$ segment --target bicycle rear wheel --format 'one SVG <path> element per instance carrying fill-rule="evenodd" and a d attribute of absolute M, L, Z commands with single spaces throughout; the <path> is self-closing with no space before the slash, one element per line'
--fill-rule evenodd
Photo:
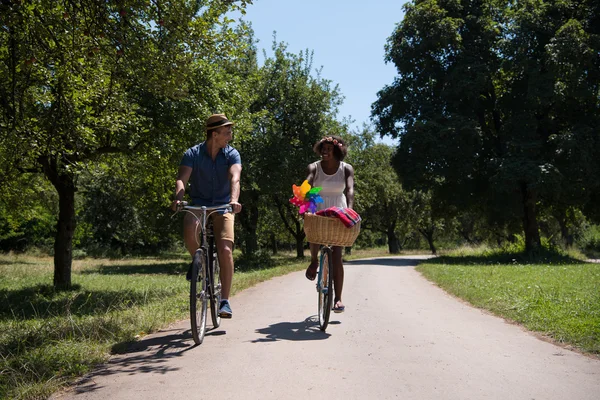
<path fill-rule="evenodd" d="M 202 249 L 198 249 L 194 255 L 193 262 L 190 289 L 190 315 L 192 335 L 194 342 L 198 345 L 202 343 L 206 330 L 207 308 L 207 288 L 206 265 L 206 258 L 205 253 Z"/>
<path fill-rule="evenodd" d="M 321 249 L 320 266 L 318 277 L 319 280 L 317 284 L 318 292 L 318 307 L 319 323 L 321 331 L 325 331 L 329 322 L 330 313 L 332 306 L 333 292 L 332 253 L 331 248 L 325 247 Z"/>
<path fill-rule="evenodd" d="M 210 259 L 209 260 L 211 266 L 210 271 L 209 289 L 210 295 L 210 306 L 212 322 L 214 328 L 218 328 L 220 326 L 221 318 L 219 315 L 219 309 L 221 298 L 221 290 L 220 267 L 214 239 L 210 241 L 209 248 Z"/>

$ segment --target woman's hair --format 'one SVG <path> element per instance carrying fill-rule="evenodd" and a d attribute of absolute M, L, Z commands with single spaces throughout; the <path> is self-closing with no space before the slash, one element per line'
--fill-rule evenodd
<path fill-rule="evenodd" d="M 343 161 L 347 154 L 347 146 L 342 138 L 338 136 L 334 135 L 324 137 L 316 143 L 313 147 L 313 149 L 316 154 L 321 155 L 321 151 L 323 144 L 328 143 L 334 145 L 334 152 L 333 150 L 334 155 L 339 161 Z"/>

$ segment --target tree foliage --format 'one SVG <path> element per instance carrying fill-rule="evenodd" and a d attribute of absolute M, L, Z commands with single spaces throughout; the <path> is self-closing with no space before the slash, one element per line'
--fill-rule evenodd
<path fill-rule="evenodd" d="M 417 221 L 417 216 L 411 202 L 411 193 L 405 192 L 391 163 L 393 148 L 384 144 L 375 144 L 374 139 L 375 133 L 366 125 L 360 134 L 354 136 L 350 144 L 351 151 L 348 161 L 353 165 L 355 172 L 355 207 L 362 217 L 361 229 L 372 231 L 384 236 L 387 240 L 389 252 L 393 254 L 399 253 L 407 241 L 412 235 L 414 225 Z"/>
<path fill-rule="evenodd" d="M 394 82 L 380 91 L 372 112 L 380 132 L 401 138 L 394 162 L 407 188 L 431 190 L 435 204 L 444 203 L 465 211 L 484 203 L 487 215 L 507 217 L 500 223 L 506 227 L 516 218 L 521 218 L 527 251 L 540 246 L 538 210 L 558 206 L 595 207 L 591 202 L 600 185 L 598 177 L 600 110 L 600 47 L 598 3 L 593 1 L 525 1 L 517 3 L 493 0 L 464 1 L 418 0 L 407 5 L 405 17 L 388 40 L 385 58 L 396 66 L 399 75 Z"/>
<path fill-rule="evenodd" d="M 242 199 L 245 205 L 242 220 L 246 233 L 245 252 L 253 252 L 257 247 L 258 210 L 263 206 L 276 207 L 285 229 L 296 238 L 298 257 L 303 255 L 304 232 L 296 208 L 287 201 L 292 196 L 291 184 L 300 184 L 306 177 L 307 165 L 317 157 L 312 150 L 314 143 L 326 134 L 338 134 L 343 127 L 334 119 L 341 99 L 337 86 L 313 71 L 312 56 L 308 50 L 299 54 L 288 53 L 286 44 L 273 41 L 272 57 L 265 56 L 264 65 L 259 69 L 255 88 L 256 98 L 251 107 L 253 113 L 251 133 L 240 144 L 239 150 L 244 154 L 245 163 L 242 184 Z"/>
<path fill-rule="evenodd" d="M 60 199 L 54 251 L 55 257 L 54 285 L 58 287 L 69 287 L 73 237 L 75 230 L 75 197 L 78 176 L 89 165 L 112 153 L 146 154 L 150 162 L 163 148 L 169 149 L 180 130 L 189 135 L 199 127 L 198 117 L 219 104 L 218 95 L 225 81 L 220 81 L 216 65 L 220 59 L 236 58 L 235 50 L 230 40 L 232 31 L 222 27 L 228 23 L 221 15 L 232 8 L 232 2 L 210 1 L 156 1 L 124 0 L 115 2 L 38 0 L 2 2 L 0 30 L 0 148 L 1 171 L 9 178 L 12 170 L 42 172 L 55 188 Z M 194 94 L 207 87 L 214 89 L 207 95 L 200 98 Z"/>

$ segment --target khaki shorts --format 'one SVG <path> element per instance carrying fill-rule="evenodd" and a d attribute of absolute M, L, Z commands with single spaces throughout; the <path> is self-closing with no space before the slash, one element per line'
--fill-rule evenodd
<path fill-rule="evenodd" d="M 235 214 L 232 213 L 220 214 L 216 212 L 210 215 L 213 222 L 213 230 L 215 238 L 219 239 L 227 240 L 234 243 L 234 224 Z M 187 220 L 186 222 L 192 221 L 197 224 L 199 224 L 199 220 L 188 213 L 186 213 L 185 218 Z M 200 212 L 198 211 L 195 215 L 199 216 Z"/>

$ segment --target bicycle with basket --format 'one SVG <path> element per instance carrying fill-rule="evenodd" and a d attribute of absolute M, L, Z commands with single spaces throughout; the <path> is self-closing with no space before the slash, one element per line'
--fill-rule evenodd
<path fill-rule="evenodd" d="M 360 231 L 360 221 L 348 229 L 339 218 L 318 215 L 306 212 L 304 216 L 304 229 L 306 236 L 308 242 L 321 245 L 316 287 L 318 295 L 318 312 L 319 324 L 321 331 L 325 331 L 328 325 L 334 298 L 333 277 L 334 271 L 332 255 L 332 246 L 351 247 L 355 241 Z"/>

